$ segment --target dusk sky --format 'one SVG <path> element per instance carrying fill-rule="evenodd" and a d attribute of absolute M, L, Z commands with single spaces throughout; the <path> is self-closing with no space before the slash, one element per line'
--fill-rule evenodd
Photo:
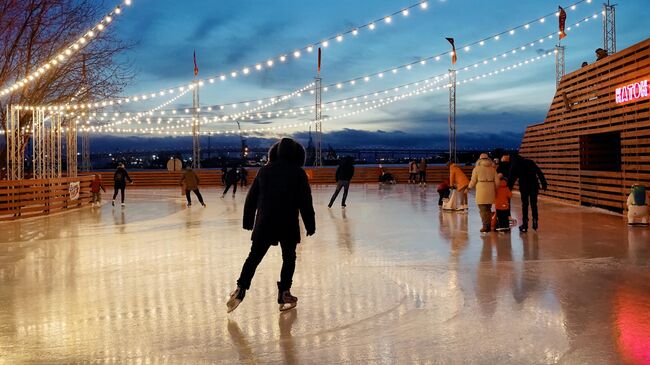
<path fill-rule="evenodd" d="M 261 63 L 285 53 L 289 55 L 285 65 L 277 61 L 272 68 L 203 87 L 201 91 L 201 105 L 215 105 L 287 94 L 312 82 L 316 71 L 316 53 L 302 53 L 298 60 L 291 56 L 293 51 L 377 19 L 414 4 L 418 0 L 367 0 L 291 1 L 195 0 L 182 2 L 169 0 L 136 0 L 111 28 L 122 40 L 136 42 L 136 46 L 123 57 L 135 66 L 136 76 L 125 91 L 126 95 L 150 92 L 191 82 L 193 75 L 192 52 L 196 49 L 201 78 L 206 78 Z M 395 14 L 390 24 L 378 21 L 375 30 L 362 29 L 357 36 L 346 35 L 342 42 L 331 41 L 329 47 L 323 49 L 323 85 L 371 74 L 448 51 L 450 47 L 444 37 L 454 37 L 458 47 L 524 24 L 556 11 L 558 3 L 545 1 L 521 1 L 431 0 L 427 9 L 413 8 L 407 17 Z M 516 69 L 458 87 L 457 124 L 459 144 L 484 144 L 480 147 L 516 146 L 526 126 L 542 121 L 555 90 L 553 56 Z M 342 146 L 409 145 L 420 147 L 446 147 L 448 90 L 441 90 L 399 101 L 377 110 L 324 123 L 325 143 Z M 544 23 L 536 21 L 512 34 L 503 34 L 498 41 L 491 39 L 466 51 L 459 49 L 457 69 L 519 47 L 517 53 L 457 75 L 459 80 L 490 72 L 552 50 L 558 39 L 528 45 L 558 30 L 558 19 L 550 15 Z M 323 102 L 365 94 L 445 73 L 450 66 L 449 55 L 439 61 L 415 66 L 409 71 L 388 72 L 382 77 L 323 93 Z M 574 70 L 584 61 L 594 62 L 594 49 L 602 46 L 602 21 L 600 17 L 572 28 L 562 42 L 566 47 L 567 72 Z M 618 50 L 623 49 L 648 37 L 645 27 L 648 11 L 648 0 L 617 1 Z M 567 8 L 567 26 L 601 11 L 602 2 L 585 2 L 570 10 L 571 2 L 559 3 Z M 312 113 L 291 119 L 280 118 L 242 123 L 242 129 L 262 124 L 282 126 L 290 123 L 310 121 Z M 270 110 L 313 105 L 313 95 L 306 94 L 289 102 L 275 105 Z M 145 111 L 166 101 L 160 99 L 131 107 L 133 111 Z M 231 122 L 219 122 L 204 130 L 231 130 L 237 126 Z M 283 130 L 281 134 L 305 137 L 306 126 Z M 191 106 L 191 93 L 166 108 Z M 276 138 L 278 134 L 263 133 L 246 136 Z M 343 112 L 335 111 L 323 115 L 337 115 Z"/>

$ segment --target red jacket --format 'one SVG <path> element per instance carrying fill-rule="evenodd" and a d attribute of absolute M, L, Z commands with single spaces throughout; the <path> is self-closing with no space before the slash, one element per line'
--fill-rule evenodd
<path fill-rule="evenodd" d="M 94 179 L 91 183 L 91 192 L 93 193 L 97 193 L 101 190 L 105 191 L 104 186 L 103 188 L 102 180 L 100 179 Z"/>
<path fill-rule="evenodd" d="M 510 207 L 510 198 L 512 197 L 512 193 L 508 187 L 505 180 L 501 180 L 496 192 L 495 202 L 495 206 L 497 210 L 508 210 Z"/>

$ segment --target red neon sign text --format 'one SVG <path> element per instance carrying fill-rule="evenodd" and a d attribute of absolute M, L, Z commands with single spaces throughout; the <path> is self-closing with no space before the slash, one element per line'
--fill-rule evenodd
<path fill-rule="evenodd" d="M 616 89 L 616 103 L 619 104 L 637 100 L 648 97 L 648 80 L 644 80 L 642 81 L 636 82 L 626 86 L 620 87 Z"/>

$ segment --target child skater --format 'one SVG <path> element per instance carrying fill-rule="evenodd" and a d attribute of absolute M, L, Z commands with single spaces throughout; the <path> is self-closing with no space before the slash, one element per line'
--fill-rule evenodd
<path fill-rule="evenodd" d="M 91 183 L 91 189 L 92 197 L 91 204 L 93 207 L 95 206 L 99 207 L 101 204 L 101 195 L 100 190 L 104 192 L 105 193 L 106 191 L 103 185 L 102 180 L 100 175 L 96 174 L 95 173 L 94 178 L 94 179 Z"/>
<path fill-rule="evenodd" d="M 444 181 L 437 186 L 437 191 L 439 195 L 438 206 L 442 207 L 443 203 L 444 198 L 445 199 L 449 199 L 450 195 L 450 190 L 449 179 L 445 179 Z"/>
<path fill-rule="evenodd" d="M 495 200 L 495 204 L 497 220 L 497 226 L 496 230 L 505 232 L 510 231 L 510 200 L 512 196 L 512 192 L 510 190 L 507 185 L 507 178 L 501 176 L 500 179 L 499 184 L 497 188 Z"/>
<path fill-rule="evenodd" d="M 291 138 L 283 138 L 269 150 L 269 163 L 260 169 L 248 193 L 244 207 L 243 228 L 247 230 L 253 230 L 251 250 L 243 266 L 236 288 L 231 294 L 227 304 L 228 312 L 232 312 L 243 300 L 258 266 L 270 247 L 280 244 L 283 262 L 278 287 L 278 302 L 281 312 L 295 307 L 298 299 L 290 293 L 295 266 L 297 245 L 300 241 L 299 214 L 302 218 L 308 237 L 315 233 L 315 214 L 313 209 L 311 192 L 306 173 L 302 168 L 305 160 L 305 149 Z"/>

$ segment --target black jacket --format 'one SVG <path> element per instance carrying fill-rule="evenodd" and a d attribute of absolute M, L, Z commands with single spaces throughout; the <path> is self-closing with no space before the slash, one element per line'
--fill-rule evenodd
<path fill-rule="evenodd" d="M 540 168 L 532 160 L 519 157 L 513 161 L 510 170 L 510 175 L 508 179 L 508 186 L 511 190 L 518 179 L 519 181 L 519 190 L 525 192 L 535 192 L 539 191 L 540 183 L 543 190 L 547 190 L 547 182 Z"/>
<path fill-rule="evenodd" d="M 128 173 L 125 168 L 121 167 L 118 167 L 114 174 L 114 185 L 117 186 L 125 186 L 127 179 L 130 184 L 132 181 L 130 177 L 129 177 Z"/>
<path fill-rule="evenodd" d="M 239 175 L 236 169 L 235 168 L 231 168 L 233 169 L 228 170 L 225 175 L 225 179 L 224 181 L 228 184 L 236 184 L 239 180 Z"/>
<path fill-rule="evenodd" d="M 270 163 L 260 169 L 248 193 L 244 207 L 243 228 L 248 230 L 253 229 L 252 238 L 253 242 L 276 244 L 281 241 L 292 242 L 300 242 L 299 214 L 301 215 L 307 234 L 312 235 L 315 231 L 315 213 L 313 208 L 311 192 L 306 173 L 296 161 L 296 147 L 290 143 L 298 144 L 290 139 L 283 139 L 277 148 L 277 155 L 273 156 Z"/>
<path fill-rule="evenodd" d="M 337 168 L 335 176 L 337 181 L 349 181 L 353 178 L 355 169 L 352 161 L 348 159 L 344 159 Z"/>

